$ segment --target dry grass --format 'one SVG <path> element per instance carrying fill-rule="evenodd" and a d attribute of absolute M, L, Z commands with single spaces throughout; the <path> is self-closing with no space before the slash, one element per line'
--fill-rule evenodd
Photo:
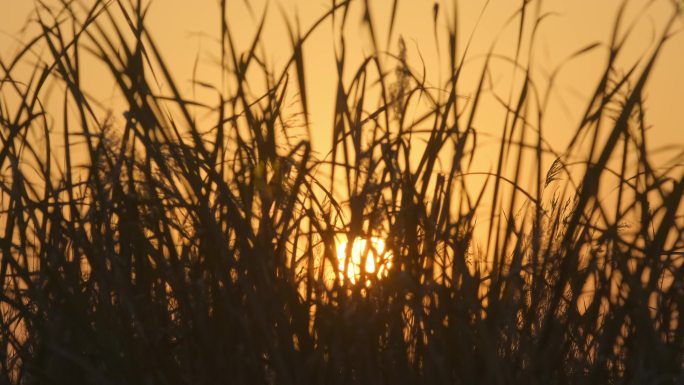
<path fill-rule="evenodd" d="M 458 55 L 455 25 L 449 26 L 451 74 L 439 90 L 426 86 L 422 76 L 408 66 L 403 47 L 394 55 L 376 49 L 346 80 L 343 53 L 338 52 L 338 86 L 333 125 L 334 149 L 328 157 L 314 157 L 305 133 L 308 122 L 291 111 L 308 112 L 302 42 L 313 32 L 292 30 L 292 59 L 277 72 L 265 66 L 262 51 L 267 44 L 258 33 L 246 52 L 236 52 L 227 19 L 223 24 L 221 65 L 231 92 L 215 87 L 215 101 L 199 101 L 181 93 L 144 23 L 145 11 L 140 3 L 94 1 L 90 7 L 65 0 L 61 9 L 40 9 L 40 34 L 0 70 L 1 265 L 0 270 L 0 384 L 69 383 L 118 384 L 202 384 L 225 383 L 552 384 L 683 383 L 684 331 L 680 323 L 684 300 L 684 253 L 681 155 L 670 164 L 652 165 L 647 147 L 643 91 L 654 62 L 680 14 L 676 8 L 654 51 L 625 72 L 614 63 L 626 40 L 617 32 L 607 47 L 589 46 L 586 50 L 609 49 L 609 59 L 571 144 L 562 154 L 552 153 L 543 136 L 544 95 L 539 95 L 529 70 L 513 57 L 523 77 L 519 89 L 500 104 L 509 111 L 500 140 L 496 169 L 486 175 L 486 186 L 469 186 L 470 164 L 478 149 L 475 122 L 481 96 L 487 93 L 489 56 L 482 68 L 480 85 L 466 104 L 459 96 L 464 56 Z M 395 260 L 387 278 L 361 277 L 373 281 L 370 287 L 326 279 L 325 265 L 336 270 L 335 237 L 341 232 L 351 237 L 384 236 Z M 99 102 L 83 92 L 81 59 L 93 55 L 108 68 L 127 107 L 124 119 L 101 116 Z M 37 47 L 45 50 L 28 83 L 14 81 L 17 66 L 32 62 Z M 337 29 L 344 23 L 348 2 L 339 2 L 320 21 L 334 16 Z M 472 238 L 478 216 L 488 228 L 479 253 Z M 249 82 L 257 73 L 269 91 L 255 96 Z M 418 102 L 429 105 L 419 118 L 407 117 L 406 111 Z M 517 17 L 536 18 L 533 3 L 524 2 Z M 533 172 L 533 187 L 523 183 L 521 172 L 506 173 L 511 168 Z M 288 89 L 299 94 L 299 106 L 284 105 Z M 411 150 L 415 138 L 426 139 L 425 151 Z M 367 17 L 374 44 L 380 39 Z M 543 158 L 557 158 L 547 171 Z"/>

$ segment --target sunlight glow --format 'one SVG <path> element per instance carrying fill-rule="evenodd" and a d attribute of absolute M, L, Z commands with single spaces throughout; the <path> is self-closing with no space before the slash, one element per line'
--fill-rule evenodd
<path fill-rule="evenodd" d="M 379 279 L 387 277 L 388 272 L 392 265 L 392 254 L 386 250 L 385 240 L 375 237 L 371 237 L 368 239 L 356 238 L 352 245 L 350 258 L 348 258 L 347 251 L 348 241 L 341 242 L 337 248 L 337 252 L 339 275 L 340 281 L 344 281 L 345 273 L 348 280 L 354 284 L 361 279 L 361 265 L 365 263 L 365 275 Z M 366 278 L 366 286 L 370 286 L 371 280 Z"/>

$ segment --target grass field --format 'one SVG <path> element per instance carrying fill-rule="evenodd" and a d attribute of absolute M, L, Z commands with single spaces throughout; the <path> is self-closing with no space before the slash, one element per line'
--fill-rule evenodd
<path fill-rule="evenodd" d="M 365 6 L 361 0 L 334 2 L 310 31 L 291 24 L 291 57 L 281 69 L 267 65 L 268 41 L 258 33 L 238 52 L 228 17 L 223 20 L 218 62 L 223 78 L 211 83 L 195 80 L 193 86 L 214 96 L 200 99 L 182 90 L 146 24 L 146 4 L 137 0 L 63 1 L 55 8 L 36 1 L 38 33 L 24 41 L 25 48 L 0 64 L 0 384 L 684 384 L 684 208 L 684 149 L 657 160 L 647 142 L 650 134 L 645 88 L 661 50 L 681 27 L 682 4 L 673 2 L 670 23 L 658 27 L 653 47 L 631 67 L 617 67 L 617 58 L 628 43 L 629 25 L 618 13 L 606 45 L 589 45 L 574 56 L 604 49 L 607 61 L 568 146 L 558 153 L 547 144 L 548 127 L 541 125 L 549 96 L 537 87 L 534 72 L 516 55 L 506 59 L 515 70 L 518 85 L 499 105 L 506 117 L 489 172 L 472 170 L 483 139 L 477 128 L 481 97 L 491 96 L 489 67 L 494 55 L 483 58 L 475 90 L 461 91 L 462 69 L 468 58 L 454 15 L 435 15 L 448 21 L 443 53 L 451 64 L 440 85 L 428 85 L 421 69 L 410 65 L 403 39 L 389 52 L 379 48 L 370 17 L 362 19 L 375 50 L 351 70 L 345 61 L 344 40 L 335 41 L 338 65 L 329 69 L 337 84 L 333 119 L 327 127 L 311 127 L 303 44 L 325 21 L 342 31 L 350 5 Z M 81 79 L 90 75 L 83 58 L 94 58 L 114 81 L 117 109 L 87 93 Z M 316 153 L 309 143 L 314 130 L 332 131 L 331 153 Z M 533 2 L 522 2 L 514 20 L 542 20 Z M 518 53 L 528 37 L 520 22 Z"/>

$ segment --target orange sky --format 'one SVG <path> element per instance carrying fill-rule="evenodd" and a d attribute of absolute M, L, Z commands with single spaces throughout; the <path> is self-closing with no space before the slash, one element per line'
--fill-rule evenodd
<path fill-rule="evenodd" d="M 191 79 L 195 62 L 199 57 L 196 76 L 204 82 L 220 85 L 221 75 L 215 59 L 219 56 L 220 14 L 217 0 L 154 0 L 146 21 L 179 85 L 186 95 L 192 95 Z M 552 13 L 541 26 L 533 52 L 534 78 L 543 91 L 547 75 L 577 50 L 595 42 L 606 43 L 609 39 L 621 1 L 563 0 L 542 1 L 542 13 Z M 647 120 L 652 126 L 648 143 L 652 149 L 670 145 L 670 150 L 660 154 L 662 159 L 682 158 L 684 139 L 684 34 L 676 34 L 662 53 L 647 88 Z M 253 15 L 248 11 L 244 0 L 229 0 L 228 20 L 239 50 L 248 48 L 264 8 L 268 4 L 267 21 L 262 40 L 266 49 L 268 62 L 278 71 L 291 55 L 291 46 L 283 18 L 298 19 L 303 31 L 332 6 L 332 0 L 249 0 Z M 462 51 L 466 41 L 473 35 L 469 58 L 461 78 L 461 93 L 466 97 L 477 87 L 484 56 L 495 41 L 494 53 L 510 56 L 514 54 L 518 20 L 506 24 L 519 5 L 518 1 L 490 0 L 477 27 L 477 20 L 487 2 L 483 0 L 459 1 L 459 43 Z M 607 49 L 599 49 L 566 64 L 556 81 L 555 92 L 545 113 L 544 135 L 555 151 L 562 152 L 576 128 L 606 62 Z M 305 44 L 304 49 L 313 148 L 321 159 L 330 152 L 332 139 L 332 119 L 335 100 L 336 74 L 333 52 L 337 34 L 329 21 L 321 25 Z M 446 15 L 452 16 L 453 1 L 440 0 L 441 12 L 438 26 L 442 55 L 439 61 L 433 33 L 433 1 L 405 0 L 399 2 L 395 31 L 388 46 L 395 53 L 399 34 L 407 42 L 409 63 L 417 69 L 422 67 L 419 57 L 424 59 L 428 81 L 437 86 L 446 76 Z M 670 0 L 632 0 L 628 5 L 624 24 L 637 23 L 619 62 L 626 69 L 650 50 L 671 12 Z M 505 112 L 493 97 L 484 97 L 474 124 L 478 134 L 478 149 L 471 171 L 491 171 L 495 165 Z M 0 0 L 0 29 L 0 57 L 6 60 L 21 46 L 14 39 L 28 40 L 37 31 L 35 26 L 20 34 L 34 1 Z M 367 30 L 361 21 L 363 1 L 356 0 L 353 4 L 345 32 L 348 73 L 354 71 L 363 58 L 372 52 Z M 119 118 L 125 107 L 115 93 L 112 79 L 102 75 L 104 67 L 95 60 L 83 60 L 82 83 L 89 93 L 99 99 Z M 387 32 L 391 1 L 371 0 L 371 9 L 381 50 L 387 48 Z M 494 89 L 500 95 L 508 95 L 512 72 L 510 64 L 496 59 L 491 66 Z M 199 89 L 196 97 L 212 104 L 217 101 L 214 93 Z M 554 158 L 545 157 L 543 169 L 547 169 Z M 296 107 L 294 91 L 287 96 Z M 471 177 L 476 186 L 485 178 Z M 684 17 L 675 28 L 684 27 Z M 530 5 L 532 12 L 538 2 L 534 1 Z"/>
<path fill-rule="evenodd" d="M 193 68 L 198 56 L 197 79 L 219 85 L 221 76 L 214 59 L 219 56 L 220 13 L 217 0 L 154 0 L 146 21 L 185 95 L 191 95 Z M 542 25 L 533 50 L 534 76 L 541 88 L 545 87 L 545 76 L 579 49 L 595 42 L 608 43 L 621 0 L 545 0 L 541 11 L 554 13 Z M 684 142 L 684 34 L 676 34 L 661 55 L 647 88 L 647 119 L 653 127 L 650 132 L 649 146 L 653 149 L 663 146 L 673 147 L 663 157 L 670 160 L 677 154 L 681 165 Z M 292 53 L 283 18 L 298 19 L 303 31 L 330 8 L 332 0 L 249 0 L 254 16 L 247 11 L 244 0 L 229 0 L 229 25 L 239 49 L 247 49 L 254 34 L 265 4 L 269 3 L 266 25 L 262 40 L 266 49 L 268 63 L 279 70 Z M 459 27 L 461 52 L 466 41 L 473 35 L 469 59 L 462 75 L 461 92 L 466 96 L 475 88 L 482 68 L 483 56 L 495 41 L 494 53 L 511 56 L 514 52 L 517 27 L 515 23 L 505 24 L 521 2 L 508 0 L 490 0 L 477 29 L 475 24 L 486 0 L 464 0 L 459 2 Z M 560 153 L 574 132 L 606 62 L 607 49 L 599 49 L 566 64 L 556 81 L 555 91 L 545 115 L 544 129 L 546 140 Z M 313 146 L 321 158 L 330 150 L 336 81 L 334 49 L 337 34 L 329 21 L 321 25 L 304 47 Z M 428 82 L 436 86 L 446 77 L 446 21 L 443 12 L 439 22 L 442 61 L 438 56 L 433 33 L 433 1 L 424 0 L 400 0 L 395 31 L 388 47 L 396 52 L 398 36 L 402 35 L 407 44 L 409 63 L 417 69 L 421 68 L 420 56 L 425 61 Z M 619 61 L 625 70 L 652 48 L 671 12 L 671 0 L 632 0 L 628 6 L 624 24 L 637 23 Z M 498 148 L 493 146 L 500 135 L 506 112 L 490 97 L 483 100 L 475 125 L 478 132 L 478 152 L 472 171 L 489 171 L 495 165 Z M 0 52 L 0 58 L 7 61 L 21 45 L 15 38 L 25 41 L 37 32 L 35 25 L 20 33 L 33 5 L 32 0 L 0 0 Z M 360 20 L 363 1 L 355 0 L 345 32 L 348 71 L 353 71 L 365 56 L 372 52 L 367 31 Z M 119 117 L 125 108 L 116 97 L 112 80 L 102 75 L 104 67 L 95 60 L 84 60 L 82 84 Z M 385 50 L 391 1 L 370 0 L 381 49 Z M 495 60 L 491 69 L 495 91 L 507 96 L 512 74 L 510 64 Z M 442 11 L 451 9 L 453 2 L 444 0 L 440 2 Z M 200 89 L 197 95 L 199 99 L 216 96 Z M 676 30 L 684 28 L 684 18 L 677 23 Z M 547 169 L 553 158 L 545 160 Z"/>
<path fill-rule="evenodd" d="M 155 0 L 149 15 L 148 22 L 174 71 L 177 81 L 188 87 L 196 54 L 200 51 L 199 79 L 215 82 L 218 77 L 216 66 L 209 62 L 210 54 L 215 56 L 219 46 L 213 39 L 219 36 L 218 2 L 213 0 Z M 564 0 L 548 0 L 543 3 L 543 11 L 557 12 L 543 26 L 537 44 L 535 60 L 540 71 L 552 69 L 577 49 L 595 41 L 607 42 L 620 1 Z M 684 35 L 678 34 L 673 38 L 661 57 L 648 89 L 649 120 L 655 127 L 652 134 L 652 144 L 684 144 L 684 70 Z M 331 118 L 334 104 L 335 80 L 333 48 L 333 30 L 328 22 L 305 44 L 305 53 L 315 146 L 321 150 L 329 146 Z M 555 127 L 546 137 L 560 150 L 584 109 L 585 97 L 590 94 L 605 60 L 605 51 L 597 51 L 568 65 L 561 74 L 556 91 L 556 97 L 547 114 L 550 120 L 546 125 Z M 428 78 L 436 82 L 447 67 L 438 63 L 432 28 L 432 1 L 407 0 L 399 3 L 397 24 L 390 48 L 396 50 L 397 35 L 401 33 L 407 42 L 409 58 L 417 65 L 418 49 L 427 64 Z M 277 67 L 289 54 L 290 47 L 283 21 L 283 12 L 291 18 L 298 14 L 303 30 L 329 8 L 332 1 L 312 0 L 270 1 L 265 37 L 271 62 Z M 500 39 L 495 51 L 509 55 L 513 52 L 516 24 L 501 28 L 518 5 L 518 1 L 492 0 L 474 36 L 471 57 L 475 58 L 487 51 L 498 35 Z M 644 13 L 642 8 L 650 1 L 634 0 L 629 3 L 627 21 L 641 15 L 622 62 L 625 67 L 647 49 L 667 18 L 671 8 L 670 0 L 658 0 Z M 25 38 L 32 33 L 18 34 L 34 1 L 0 0 L 0 31 L 0 54 L 6 60 L 19 46 L 10 36 Z M 350 62 L 359 61 L 370 49 L 366 30 L 361 23 L 361 2 L 357 2 L 347 26 L 347 52 Z M 250 16 L 242 0 L 230 0 L 229 6 L 230 27 L 239 45 L 246 47 L 256 27 L 256 21 Z M 461 45 L 466 41 L 485 2 L 481 0 L 460 1 Z M 390 1 L 371 1 L 374 22 L 378 25 L 380 45 L 385 46 Z M 493 132 L 498 132 L 502 115 L 483 117 L 479 127 L 494 127 Z M 464 74 L 464 84 L 474 84 L 480 68 L 474 58 L 472 72 Z M 249 1 L 257 18 L 268 0 Z M 511 70 L 503 68 L 498 75 L 502 86 Z M 442 10 L 450 8 L 452 1 L 441 1 Z M 99 78 L 93 70 L 92 81 L 97 82 Z M 442 26 L 447 22 L 441 16 L 439 22 Z M 684 19 L 677 28 L 684 27 Z"/>

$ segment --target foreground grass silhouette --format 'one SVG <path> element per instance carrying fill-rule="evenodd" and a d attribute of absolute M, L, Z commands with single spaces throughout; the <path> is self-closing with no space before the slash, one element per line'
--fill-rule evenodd
<path fill-rule="evenodd" d="M 328 384 L 674 383 L 684 381 L 684 328 L 680 327 L 684 298 L 682 195 L 684 180 L 676 163 L 653 166 L 647 149 L 643 92 L 654 63 L 681 13 L 676 8 L 651 54 L 626 72 L 614 67 L 625 42 L 618 15 L 605 69 L 571 143 L 562 154 L 549 153 L 540 124 L 545 104 L 527 68 L 513 58 L 524 77 L 520 89 L 501 105 L 509 111 L 494 169 L 483 186 L 468 186 L 469 167 L 478 148 L 474 124 L 481 94 L 487 93 L 487 57 L 479 86 L 465 104 L 458 93 L 465 56 L 458 56 L 455 26 L 449 27 L 451 73 L 437 91 L 408 65 L 403 47 L 394 55 L 377 50 L 348 77 L 343 76 L 344 53 L 339 53 L 333 153 L 321 160 L 313 156 L 306 132 L 308 109 L 302 43 L 320 23 L 302 35 L 292 30 L 292 56 L 286 67 L 275 72 L 263 64 L 261 28 L 246 52 L 236 52 L 227 19 L 223 22 L 221 67 L 231 83 L 230 92 L 216 88 L 218 103 L 194 100 L 181 93 L 144 23 L 145 9 L 138 3 L 96 1 L 89 5 L 65 1 L 60 9 L 39 9 L 41 33 L 9 62 L 2 63 L 0 114 L 1 151 L 0 383 L 185 384 L 237 383 Z M 339 232 L 351 239 L 381 235 L 394 259 L 385 279 L 363 273 L 355 286 L 338 269 L 336 238 Z M 82 55 L 93 55 L 106 65 L 126 106 L 125 119 L 97 114 L 99 104 L 81 87 Z M 48 56 L 38 61 L 28 83 L 15 81 L 18 66 L 32 62 L 35 47 L 42 47 Z M 297 91 L 302 125 L 293 124 L 284 94 Z M 335 17 L 336 25 L 344 24 L 349 1 L 337 3 L 320 21 Z M 487 228 L 480 252 L 472 238 L 478 215 Z M 248 78 L 261 73 L 268 91 L 254 96 Z M 510 164 L 533 173 L 534 187 L 523 185 L 521 172 L 505 173 Z M 416 119 L 405 116 L 417 98 L 430 106 Z M 51 84 L 58 84 L 60 103 L 45 101 Z M 412 139 L 423 136 L 426 151 L 411 150 Z M 557 158 L 550 168 L 544 168 L 544 156 Z M 213 123 L 195 118 L 199 112 L 213 117 Z M 518 17 L 531 17 L 525 2 Z M 610 189 L 611 199 L 600 199 L 603 190 Z"/>

